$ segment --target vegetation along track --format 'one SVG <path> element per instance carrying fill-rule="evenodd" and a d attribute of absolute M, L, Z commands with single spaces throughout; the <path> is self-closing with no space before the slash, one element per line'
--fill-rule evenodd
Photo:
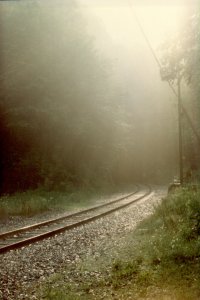
<path fill-rule="evenodd" d="M 90 222 L 107 215 L 120 209 L 127 207 L 133 203 L 143 199 L 151 194 L 151 189 L 149 186 L 144 188 L 140 188 L 137 186 L 136 190 L 132 193 L 118 199 L 84 210 L 71 214 L 32 225 L 24 227 L 11 231 L 0 234 L 0 252 L 1 254 L 27 245 L 63 232 Z"/>

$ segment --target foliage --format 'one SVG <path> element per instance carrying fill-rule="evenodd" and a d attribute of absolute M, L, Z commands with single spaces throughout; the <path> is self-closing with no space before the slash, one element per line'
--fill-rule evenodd
<path fill-rule="evenodd" d="M 107 89 L 108 83 L 104 63 L 96 53 L 91 37 L 87 35 L 84 21 L 74 2 L 70 1 L 67 5 L 48 4 L 41 1 L 31 1 L 29 2 L 5 3 L 1 5 L 4 28 L 3 33 L 4 46 L 1 55 L 4 59 L 3 72 L 1 79 L 0 112 L 2 117 L 1 132 L 0 136 L 3 146 L 1 153 L 1 191 L 6 192 L 12 192 L 29 188 L 36 188 L 40 185 L 44 185 L 50 189 L 61 188 L 67 182 L 77 185 L 82 185 L 84 177 L 95 182 L 99 175 L 107 174 L 108 164 L 106 157 L 111 155 L 112 146 L 105 148 L 104 144 L 106 140 L 112 141 L 111 133 L 115 120 L 110 122 L 109 111 L 109 102 Z"/>
<path fill-rule="evenodd" d="M 192 14 L 190 14 L 186 22 L 178 34 L 165 42 L 160 48 L 162 56 L 162 61 L 163 71 L 161 68 L 161 76 L 165 80 L 169 80 L 173 81 L 177 79 L 178 75 L 183 76 L 186 80 L 188 84 L 193 84 L 197 85 L 197 79 L 199 76 L 199 68 L 198 68 L 200 56 L 199 57 L 200 37 L 199 25 L 200 19 L 200 15 L 198 11 L 196 11 Z"/>
<path fill-rule="evenodd" d="M 156 229 L 156 240 L 153 248 L 158 253 L 162 253 L 162 257 L 155 257 L 158 259 L 170 259 L 176 257 L 180 251 L 180 257 L 186 259 L 192 260 L 199 256 L 200 252 L 199 244 L 200 228 L 200 203 L 199 199 L 200 191 L 199 189 L 196 191 L 189 188 L 183 188 L 165 199 L 160 207 L 157 209 L 155 217 L 158 221 L 160 218 L 160 225 L 162 229 Z"/>
<path fill-rule="evenodd" d="M 200 90 L 200 74 L 199 70 L 200 58 L 200 15 L 197 8 L 193 11 L 189 10 L 187 22 L 184 25 L 178 34 L 164 43 L 160 49 L 162 65 L 161 72 L 161 78 L 171 83 L 169 84 L 175 85 L 180 79 L 181 87 L 182 101 L 185 109 L 190 117 L 197 132 L 200 137 L 200 126 L 199 122 L 200 114 L 200 104 L 199 100 Z M 182 117 L 184 157 L 185 158 L 184 165 L 194 172 L 200 168 L 200 161 L 199 150 L 200 145 L 196 138 L 187 121 L 188 120 Z M 190 90 L 186 93 L 184 91 L 184 87 L 185 83 Z"/>
<path fill-rule="evenodd" d="M 114 264 L 112 279 L 118 277 L 118 286 L 120 286 L 126 277 L 130 279 L 138 285 L 143 284 L 146 289 L 149 286 L 165 286 L 165 288 L 177 285 L 179 290 L 181 285 L 187 279 L 190 285 L 195 277 L 199 283 L 198 267 L 200 256 L 200 189 L 194 190 L 189 187 L 178 190 L 164 199 L 160 205 L 156 209 L 154 215 L 140 224 L 135 238 L 133 238 L 133 244 L 138 243 L 134 248 L 134 253 L 129 253 L 130 258 L 128 264 L 122 260 L 117 264 L 121 267 L 116 269 Z M 196 299 L 196 285 L 191 291 L 191 295 L 195 295 L 193 299 Z M 135 273 L 135 266 L 137 263 L 137 273 Z M 166 281 L 164 285 L 163 281 L 164 277 Z M 142 253 L 142 256 L 138 255 L 137 253 Z M 183 299 L 188 299 L 185 295 Z M 189 274 L 192 276 L 188 279 Z"/>
<path fill-rule="evenodd" d="M 116 284 L 117 277 L 117 287 L 121 289 L 127 280 L 132 282 L 133 294 L 139 286 L 147 296 L 151 286 L 159 291 L 160 287 L 172 294 L 174 289 L 178 291 L 174 299 L 198 299 L 200 277 L 199 276 L 200 244 L 200 187 L 196 190 L 190 187 L 186 187 L 178 190 L 164 199 L 160 205 L 155 209 L 155 213 L 149 218 L 145 220 L 139 225 L 138 229 L 131 238 L 129 236 L 128 244 L 133 246 L 128 248 L 128 252 L 126 256 L 129 259 L 124 261 L 122 253 L 122 259 L 113 265 L 112 271 L 111 282 Z M 190 292 L 185 291 L 183 294 L 180 290 L 186 290 L 190 285 Z M 124 252 L 127 252 L 125 245 Z"/>
<path fill-rule="evenodd" d="M 96 46 L 94 38 L 87 33 L 87 22 L 78 6 L 73 0 L 40 1 L 4 1 L 0 3 L 2 25 L 2 35 L 3 45 L 0 49 L 0 57 L 2 57 L 2 72 L 0 78 L 0 141 L 2 146 L 0 150 L 0 193 L 13 193 L 42 187 L 49 190 L 65 190 L 68 184 L 78 188 L 92 186 L 96 188 L 103 185 L 127 183 L 138 181 L 164 181 L 169 180 L 174 172 L 176 160 L 176 154 L 174 146 L 176 142 L 172 112 L 173 108 L 167 104 L 168 100 L 161 98 L 161 91 L 152 81 L 148 72 L 144 71 L 138 64 L 134 65 L 130 74 L 130 68 L 121 74 L 121 67 L 117 72 L 126 84 L 126 89 L 131 91 L 130 95 L 122 94 L 122 88 L 118 81 L 114 79 L 115 72 L 112 68 L 112 63 L 104 58 Z M 133 57 L 136 62 L 138 57 Z"/>

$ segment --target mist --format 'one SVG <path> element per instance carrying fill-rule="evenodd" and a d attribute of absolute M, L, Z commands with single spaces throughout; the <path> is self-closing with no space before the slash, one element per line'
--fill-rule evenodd
<path fill-rule="evenodd" d="M 78 186 L 99 186 L 107 184 L 124 184 L 136 182 L 155 183 L 167 183 L 178 174 L 178 145 L 177 100 L 166 83 L 161 80 L 160 71 L 135 19 L 130 2 L 123 5 L 116 1 L 103 2 L 97 1 L 55 1 L 21 1 L 0 3 L 2 45 L 0 50 L 1 68 L 0 88 L 1 140 L 0 185 L 1 194 L 36 188 L 42 186 L 48 189 L 63 189 L 69 185 Z M 146 6 L 137 4 L 135 11 L 155 51 L 160 55 L 159 46 L 168 38 L 179 31 L 186 18 L 188 5 L 178 3 L 164 7 L 157 4 Z M 189 93 L 186 83 L 184 84 L 185 94 Z"/>

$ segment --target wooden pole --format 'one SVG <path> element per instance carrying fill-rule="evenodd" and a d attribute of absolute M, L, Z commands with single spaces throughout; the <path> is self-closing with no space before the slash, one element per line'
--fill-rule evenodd
<path fill-rule="evenodd" d="M 178 78 L 178 121 L 179 139 L 179 169 L 180 175 L 179 173 L 180 179 L 180 184 L 184 183 L 183 182 L 183 146 L 182 129 L 182 108 L 181 93 L 181 89 L 180 85 L 181 81 L 181 77 L 179 73 Z"/>

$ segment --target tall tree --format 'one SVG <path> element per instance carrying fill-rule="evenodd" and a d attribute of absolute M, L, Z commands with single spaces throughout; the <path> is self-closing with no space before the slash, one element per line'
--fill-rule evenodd
<path fill-rule="evenodd" d="M 196 8 L 189 16 L 187 20 L 179 34 L 171 39 L 171 40 L 164 43 L 161 49 L 163 69 L 161 71 L 161 77 L 165 80 L 167 80 L 176 85 L 179 76 L 182 80 L 182 87 L 185 83 L 189 89 L 189 91 L 183 95 L 183 102 L 189 113 L 192 117 L 192 121 L 200 136 L 200 103 L 199 99 L 200 91 L 200 71 L 199 67 L 200 63 L 200 15 Z M 199 147 L 200 146 L 187 121 L 187 119 L 184 119 L 184 139 L 185 137 L 184 146 L 184 154 L 186 158 L 185 162 L 188 167 L 197 168 L 197 164 L 200 164 Z M 191 99 L 188 102 L 187 98 Z"/>
<path fill-rule="evenodd" d="M 1 159 L 7 162 L 2 170 L 3 184 L 2 190 L 33 187 L 41 183 L 53 186 L 65 180 L 75 183 L 80 181 L 86 171 L 84 165 L 92 172 L 99 165 L 104 161 L 104 152 L 109 150 L 103 146 L 104 140 L 110 138 L 112 123 L 109 116 L 110 101 L 106 91 L 108 85 L 105 64 L 97 55 L 91 37 L 86 34 L 84 21 L 74 1 L 53 1 L 48 2 L 38 1 L 31 1 L 27 2 L 19 2 L 1 3 L 3 46 L 1 50 L 4 63 L 1 78 L 1 104 L 5 127 L 11 137 L 12 142 L 5 148 L 9 149 Z"/>

